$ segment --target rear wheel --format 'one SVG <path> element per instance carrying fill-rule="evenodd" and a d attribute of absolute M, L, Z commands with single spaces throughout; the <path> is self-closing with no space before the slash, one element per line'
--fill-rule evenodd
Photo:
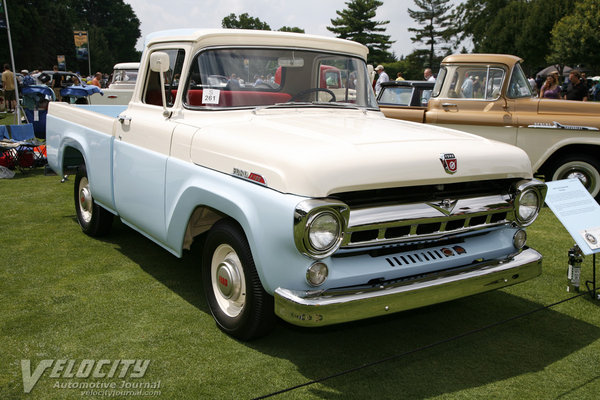
<path fill-rule="evenodd" d="M 585 154 L 580 155 L 575 155 L 564 157 L 554 162 L 549 175 L 552 181 L 557 180 L 573 178 L 579 179 L 583 185 L 597 201 L 600 201 L 600 163 L 593 158 Z"/>
<path fill-rule="evenodd" d="M 88 179 L 86 165 L 81 165 L 78 169 L 75 180 L 74 187 L 74 199 L 77 219 L 84 233 L 90 236 L 101 236 L 110 232 L 112 226 L 113 214 L 96 204 L 92 195 Z"/>
<path fill-rule="evenodd" d="M 219 328 L 228 334 L 242 340 L 250 340 L 264 335 L 270 331 L 274 323 L 274 311 L 273 298 L 263 288 L 257 273 L 248 243 L 241 229 L 233 222 L 229 220 L 222 220 L 216 224 L 209 233 L 204 246 L 202 265 L 202 277 L 204 289 L 211 312 Z"/>

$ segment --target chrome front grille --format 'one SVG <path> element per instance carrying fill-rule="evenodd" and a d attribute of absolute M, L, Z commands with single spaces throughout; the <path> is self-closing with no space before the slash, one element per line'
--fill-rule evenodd
<path fill-rule="evenodd" d="M 345 232 L 341 248 L 351 248 L 420 240 L 429 240 L 474 230 L 505 224 L 514 220 L 514 211 L 511 195 L 498 195 L 481 196 L 450 201 L 416 203 L 351 209 L 348 227 Z"/>

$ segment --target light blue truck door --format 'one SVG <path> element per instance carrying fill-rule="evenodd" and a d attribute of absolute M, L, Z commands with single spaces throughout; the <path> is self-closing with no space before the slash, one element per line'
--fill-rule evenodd
<path fill-rule="evenodd" d="M 170 148 L 171 138 L 175 125 L 163 117 L 161 108 L 143 104 L 130 104 L 129 108 L 121 115 L 121 122 L 117 124 L 115 135 L 113 177 L 116 208 L 123 221 L 145 234 L 163 243 L 166 237 L 165 214 L 165 179 L 167 160 Z"/>

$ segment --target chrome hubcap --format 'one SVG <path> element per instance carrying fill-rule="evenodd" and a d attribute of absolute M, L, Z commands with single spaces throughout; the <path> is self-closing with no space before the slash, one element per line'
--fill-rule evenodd
<path fill-rule="evenodd" d="M 245 304 L 246 296 L 246 290 L 245 279 L 241 261 L 233 248 L 227 244 L 222 244 L 214 251 L 211 264 L 211 280 L 216 300 L 221 310 L 230 317 L 237 317 L 241 312 Z"/>
<path fill-rule="evenodd" d="M 79 205 L 80 213 L 82 218 L 86 223 L 90 221 L 92 217 L 93 201 L 90 189 L 89 188 L 89 183 L 86 177 L 83 177 L 79 183 Z"/>
<path fill-rule="evenodd" d="M 600 174 L 595 167 L 583 161 L 574 161 L 565 164 L 558 168 L 554 174 L 552 180 L 568 179 L 573 178 L 577 178 L 590 193 L 594 197 L 600 193 Z"/>

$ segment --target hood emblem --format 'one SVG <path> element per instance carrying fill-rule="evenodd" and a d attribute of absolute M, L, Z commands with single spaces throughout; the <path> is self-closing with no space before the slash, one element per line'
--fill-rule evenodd
<path fill-rule="evenodd" d="M 428 202 L 427 204 L 441 212 L 447 216 L 451 215 L 458 201 L 459 200 L 445 199 L 444 200 L 436 202 Z"/>
<path fill-rule="evenodd" d="M 457 161 L 456 156 L 452 153 L 445 153 L 440 155 L 440 160 L 445 170 L 448 174 L 453 174 L 457 172 Z"/>

